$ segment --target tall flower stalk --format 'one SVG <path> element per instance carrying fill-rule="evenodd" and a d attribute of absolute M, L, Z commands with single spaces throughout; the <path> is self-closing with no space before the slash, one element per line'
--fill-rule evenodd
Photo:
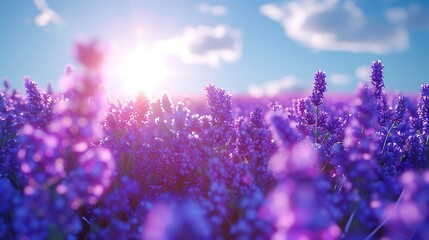
<path fill-rule="evenodd" d="M 315 135 L 315 141 L 317 144 L 319 138 L 320 130 L 318 125 L 320 120 L 319 119 L 319 107 L 323 102 L 324 94 L 327 90 L 326 75 L 324 71 L 319 70 L 315 72 L 314 77 L 314 82 L 313 89 L 311 97 L 311 101 L 315 107 L 316 120 L 314 133 Z"/>
<path fill-rule="evenodd" d="M 90 43 L 78 43 L 76 47 L 76 55 L 83 67 L 84 73 L 80 75 L 74 73 L 68 68 L 63 84 L 66 84 L 65 99 L 55 104 L 53 109 L 58 116 L 48 123 L 46 129 L 40 129 L 39 120 L 35 119 L 37 124 L 28 124 L 24 126 L 20 136 L 22 146 L 18 153 L 18 157 L 21 161 L 21 169 L 28 179 L 28 183 L 24 189 L 23 203 L 16 208 L 14 221 L 15 229 L 19 238 L 60 238 L 74 235 L 81 231 L 81 222 L 76 210 L 85 205 L 94 205 L 111 184 L 115 166 L 110 151 L 101 147 L 91 147 L 104 135 L 100 123 L 102 119 L 105 99 L 100 87 L 102 80 L 100 69 L 102 58 L 102 53 L 98 43 L 92 42 Z M 38 110 L 43 110 L 43 99 L 37 89 L 32 82 L 26 81 L 32 115 L 37 115 Z M 25 225 L 24 223 L 30 221 L 38 221 L 33 218 L 43 218 L 38 225 Z M 41 209 L 35 201 L 45 203 Z"/>

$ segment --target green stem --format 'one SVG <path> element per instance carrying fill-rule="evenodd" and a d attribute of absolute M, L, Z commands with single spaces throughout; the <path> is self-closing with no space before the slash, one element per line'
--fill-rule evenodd
<path fill-rule="evenodd" d="M 367 240 L 371 239 L 374 235 L 382 226 L 388 222 L 393 215 L 394 215 L 398 208 L 402 197 L 406 189 L 406 187 L 405 186 L 399 197 L 397 201 L 394 206 L 393 210 L 387 218 L 376 228 L 364 239 Z"/>
<path fill-rule="evenodd" d="M 350 226 L 355 214 L 355 209 L 350 216 L 348 220 L 344 229 L 344 231 L 340 238 L 340 239 L 344 239 L 345 238 L 348 231 L 350 227 Z"/>
<path fill-rule="evenodd" d="M 425 149 L 426 159 L 429 160 L 429 135 L 428 135 L 426 140 L 426 144 Z M 428 164 L 428 160 L 426 164 L 427 166 Z"/>
<path fill-rule="evenodd" d="M 381 158 L 384 152 L 385 146 L 386 148 L 388 138 L 392 130 L 395 126 L 394 122 L 388 131 L 385 138 L 382 149 L 380 154 L 380 158 Z"/>
<path fill-rule="evenodd" d="M 2 150 L 4 146 L 6 141 L 6 135 L 3 139 L 1 148 Z"/>
<path fill-rule="evenodd" d="M 318 119 L 319 109 L 317 105 L 316 110 L 316 119 L 315 134 L 315 141 L 316 145 L 318 141 L 318 134 L 319 136 L 318 127 Z"/>

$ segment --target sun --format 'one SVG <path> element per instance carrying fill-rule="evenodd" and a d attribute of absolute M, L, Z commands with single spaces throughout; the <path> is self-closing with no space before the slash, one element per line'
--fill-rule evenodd
<path fill-rule="evenodd" d="M 141 91 L 145 92 L 149 96 L 152 94 L 156 87 L 170 75 L 170 71 L 166 64 L 164 55 L 155 48 L 149 48 L 142 44 L 135 49 L 126 54 L 120 61 L 116 70 L 122 87 L 124 91 L 131 95 L 135 95 Z"/>

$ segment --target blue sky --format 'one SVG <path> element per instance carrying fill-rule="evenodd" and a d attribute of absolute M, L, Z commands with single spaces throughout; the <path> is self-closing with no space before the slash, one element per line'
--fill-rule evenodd
<path fill-rule="evenodd" d="M 417 92 L 421 83 L 429 83 L 429 62 L 427 58 L 429 51 L 429 1 L 383 0 L 352 0 L 252 1 L 138 0 L 2 0 L 0 6 L 0 78 L 8 78 L 13 87 L 22 90 L 24 76 L 30 76 L 44 89 L 50 82 L 55 88 L 67 64 L 73 64 L 72 45 L 79 38 L 97 38 L 109 45 L 110 50 L 105 66 L 106 87 L 112 95 L 130 93 L 122 87 L 125 77 L 112 70 L 123 63 L 125 58 L 143 45 L 158 57 L 162 58 L 163 71 L 167 69 L 169 73 L 162 77 L 142 74 L 141 84 L 135 84 L 133 90 L 150 85 L 154 88 L 153 93 L 165 90 L 173 94 L 187 94 L 202 93 L 205 85 L 212 83 L 233 93 L 250 93 L 255 96 L 271 95 L 284 91 L 310 90 L 314 72 L 319 69 L 327 72 L 329 92 L 354 91 L 358 83 L 369 79 L 369 67 L 372 61 L 380 59 L 385 65 L 385 84 L 388 90 L 406 92 Z M 156 84 L 149 84 L 149 76 L 154 76 Z"/>

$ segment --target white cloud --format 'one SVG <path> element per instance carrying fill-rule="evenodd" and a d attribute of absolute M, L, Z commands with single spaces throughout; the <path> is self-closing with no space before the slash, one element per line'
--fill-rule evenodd
<path fill-rule="evenodd" d="M 267 81 L 260 85 L 252 84 L 248 85 L 248 91 L 251 96 L 259 98 L 264 96 L 271 97 L 278 95 L 280 93 L 290 91 L 301 91 L 305 89 L 305 87 L 302 82 L 298 77 L 292 75 L 288 75 L 279 80 Z"/>
<path fill-rule="evenodd" d="M 206 26 L 186 27 L 184 31 L 181 35 L 171 39 L 159 42 L 157 47 L 167 54 L 177 55 L 184 63 L 208 65 L 212 67 L 217 67 L 221 65 L 221 63 L 231 63 L 240 59 L 242 55 L 242 39 L 241 32 L 238 30 L 225 25 L 218 25 L 214 27 Z"/>
<path fill-rule="evenodd" d="M 413 3 L 415 4 L 411 4 L 406 8 L 392 8 L 386 11 L 386 15 L 388 19 L 389 19 L 393 22 L 400 24 L 407 28 L 412 29 L 416 29 L 429 30 L 429 9 L 425 8 L 420 5 Z"/>
<path fill-rule="evenodd" d="M 304 0 L 300 1 L 288 1 L 281 5 L 272 3 L 261 6 L 260 12 L 268 17 L 272 20 L 280 23 L 283 27 L 286 35 L 295 41 L 317 50 L 325 50 L 355 52 L 366 52 L 379 54 L 404 50 L 408 47 L 409 42 L 408 37 L 408 32 L 402 27 L 392 22 L 373 19 L 368 18 L 360 8 L 355 5 L 353 1 L 329 0 L 318 1 L 316 0 Z"/>
<path fill-rule="evenodd" d="M 46 0 L 34 0 L 34 3 L 36 6 L 41 12 L 40 14 L 35 17 L 34 21 L 36 25 L 40 27 L 44 27 L 51 23 L 57 24 L 61 24 L 63 21 L 60 15 L 48 6 Z"/>
<path fill-rule="evenodd" d="M 347 84 L 351 82 L 351 76 L 347 74 L 331 74 L 329 80 L 333 85 L 343 85 Z"/>
<path fill-rule="evenodd" d="M 204 3 L 197 5 L 197 9 L 200 13 L 209 15 L 218 16 L 223 16 L 227 14 L 228 12 L 228 10 L 226 6 L 220 5 L 211 5 Z"/>
<path fill-rule="evenodd" d="M 362 65 L 358 67 L 357 67 L 355 71 L 355 74 L 358 80 L 361 81 L 369 81 L 371 74 L 371 66 L 367 65 Z"/>
<path fill-rule="evenodd" d="M 386 11 L 386 17 L 393 22 L 399 23 L 404 22 L 405 22 L 408 16 L 407 10 L 403 8 L 391 8 Z"/>

